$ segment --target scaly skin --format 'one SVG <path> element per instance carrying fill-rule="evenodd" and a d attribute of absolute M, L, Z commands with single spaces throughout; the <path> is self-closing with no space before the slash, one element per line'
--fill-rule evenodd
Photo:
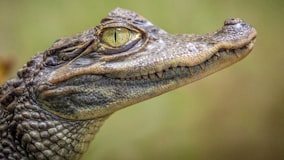
<path fill-rule="evenodd" d="M 200 35 L 181 34 L 177 35 L 170 34 L 155 26 L 149 21 L 133 12 L 118 8 L 101 21 L 99 25 L 76 35 L 57 40 L 49 49 L 34 56 L 18 73 L 17 78 L 7 81 L 0 89 L 0 159 L 79 159 L 87 149 L 90 142 L 106 118 L 114 112 L 130 105 L 159 95 L 207 76 L 232 64 L 242 59 L 252 50 L 256 36 L 256 30 L 238 18 L 226 20 L 223 27 L 216 32 Z"/>

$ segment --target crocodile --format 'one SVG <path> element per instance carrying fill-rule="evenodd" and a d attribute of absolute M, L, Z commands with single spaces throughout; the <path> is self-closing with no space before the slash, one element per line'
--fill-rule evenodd
<path fill-rule="evenodd" d="M 71 36 L 58 39 L 46 50 L 38 53 L 33 57 L 17 72 L 17 76 L 3 84 L 0 89 L 0 159 L 37 159 L 41 160 L 48 159 L 80 159 L 85 152 L 104 121 L 114 112 L 131 105 L 162 94 L 200 79 L 235 63 L 247 56 L 253 49 L 257 33 L 253 27 L 239 18 L 232 18 L 226 19 L 223 26 L 216 31 L 204 34 L 170 34 L 156 26 L 143 17 L 134 12 L 119 8 L 112 11 L 95 27 Z"/>

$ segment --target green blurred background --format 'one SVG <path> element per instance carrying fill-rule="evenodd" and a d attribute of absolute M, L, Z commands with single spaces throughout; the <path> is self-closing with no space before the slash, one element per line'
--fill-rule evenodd
<path fill-rule="evenodd" d="M 158 97 L 130 107 L 116 113 L 110 117 L 97 135 L 89 150 L 84 157 L 84 160 L 100 159 L 105 160 L 130 160 L 161 159 L 197 160 L 202 159 L 280 159 L 284 157 L 284 75 L 283 71 L 284 49 L 283 41 L 284 33 L 284 0 L 269 1 L 261 0 L 177 0 L 173 1 L 165 0 L 146 0 L 142 1 L 134 0 L 111 0 L 101 1 L 95 0 L 91 1 L 83 0 L 78 1 L 72 0 L 51 1 L 35 0 L 23 1 L 17 0 L 11 1 L 0 0 L 0 60 L 8 59 L 14 62 L 10 77 L 15 75 L 16 71 L 37 52 L 47 49 L 57 38 L 77 33 L 94 26 L 99 23 L 100 19 L 106 16 L 108 12 L 116 7 L 131 9 L 139 13 L 170 33 L 203 33 L 213 31 L 221 27 L 225 19 L 231 17 L 240 17 L 254 26 L 259 31 L 255 48 L 247 58 L 235 65 L 195 83 Z"/>

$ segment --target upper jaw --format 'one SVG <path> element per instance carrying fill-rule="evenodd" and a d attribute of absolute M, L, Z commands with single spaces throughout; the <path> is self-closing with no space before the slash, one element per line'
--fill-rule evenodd
<path fill-rule="evenodd" d="M 162 73 L 170 69 L 180 68 L 193 68 L 200 65 L 203 70 L 206 67 L 207 61 L 219 59 L 223 61 L 222 63 L 228 64 L 224 59 L 218 58 L 224 54 L 229 55 L 231 57 L 226 56 L 226 60 L 233 64 L 246 56 L 253 48 L 257 33 L 255 29 L 240 19 L 236 18 L 234 19 L 228 19 L 224 22 L 224 26 L 219 30 L 212 33 L 201 35 L 176 35 L 166 34 L 156 35 L 156 40 L 150 40 L 144 50 L 131 56 L 121 60 L 107 63 L 104 64 L 105 71 L 104 75 L 111 78 L 126 80 L 144 79 L 148 78 L 152 79 L 153 75 L 154 75 L 160 78 Z"/>

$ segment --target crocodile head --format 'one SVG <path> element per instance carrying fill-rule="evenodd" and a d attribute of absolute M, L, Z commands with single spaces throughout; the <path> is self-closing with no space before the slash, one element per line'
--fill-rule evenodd
<path fill-rule="evenodd" d="M 118 8 L 114 10 L 95 27 L 77 35 L 60 39 L 55 42 L 51 48 L 44 52 L 43 58 L 44 62 L 44 67 L 39 71 L 38 75 L 35 79 L 37 85 L 31 91 L 36 102 L 46 110 L 62 118 L 77 120 L 93 119 L 106 116 L 118 110 L 128 106 L 159 95 L 207 76 L 232 64 L 247 56 L 252 49 L 256 38 L 256 30 L 251 26 L 240 19 L 236 18 L 227 19 L 222 27 L 214 32 L 200 35 L 194 34 L 170 34 L 159 28 L 144 18 L 131 11 Z"/>

